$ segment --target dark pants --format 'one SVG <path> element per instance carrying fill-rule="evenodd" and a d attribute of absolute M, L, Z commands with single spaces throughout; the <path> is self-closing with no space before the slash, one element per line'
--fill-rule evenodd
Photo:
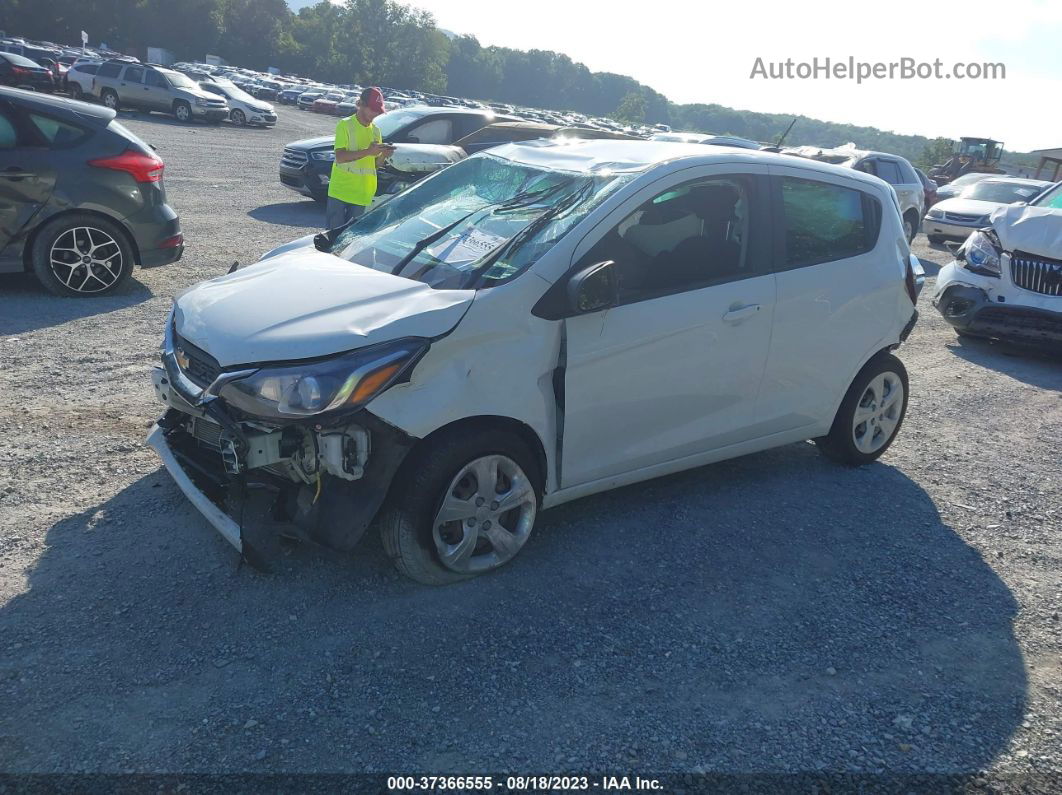
<path fill-rule="evenodd" d="M 326 208 L 326 229 L 334 229 L 340 227 L 363 214 L 367 208 L 360 205 L 349 204 L 333 197 L 328 197 Z"/>

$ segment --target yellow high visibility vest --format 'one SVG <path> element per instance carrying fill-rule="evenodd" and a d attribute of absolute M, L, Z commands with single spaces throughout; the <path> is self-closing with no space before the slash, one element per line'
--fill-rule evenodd
<path fill-rule="evenodd" d="M 344 163 L 335 162 L 332 167 L 328 195 L 350 204 L 367 206 L 372 202 L 377 186 L 376 161 L 374 157 L 365 157 L 358 160 Z M 373 142 L 382 143 L 381 131 L 373 124 L 364 127 L 355 115 L 341 119 L 337 124 L 334 148 L 354 151 L 367 149 Z"/>

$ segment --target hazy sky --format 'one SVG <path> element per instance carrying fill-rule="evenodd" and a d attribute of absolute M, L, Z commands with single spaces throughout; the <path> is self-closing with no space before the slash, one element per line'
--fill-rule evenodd
<path fill-rule="evenodd" d="M 475 35 L 482 44 L 561 51 L 595 71 L 611 71 L 632 76 L 678 102 L 702 102 L 758 111 L 800 114 L 822 119 L 870 125 L 895 132 L 955 138 L 961 135 L 992 137 L 1016 151 L 1062 146 L 1062 109 L 1059 101 L 1062 84 L 1062 0 L 962 0 L 958 2 L 895 0 L 833 2 L 668 0 L 664 2 L 588 2 L 577 0 L 411 0 L 411 4 L 431 12 L 444 30 Z M 940 57 L 947 72 L 955 62 L 1003 62 L 1007 79 L 872 80 L 861 84 L 834 79 L 768 80 L 749 78 L 758 56 L 766 62 L 809 61 L 815 56 L 839 61 L 893 61 L 905 57 L 928 62 Z"/>

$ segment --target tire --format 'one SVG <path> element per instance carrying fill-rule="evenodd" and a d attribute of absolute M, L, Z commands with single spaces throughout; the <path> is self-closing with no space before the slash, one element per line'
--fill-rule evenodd
<path fill-rule="evenodd" d="M 78 83 L 74 83 L 68 85 L 69 92 L 72 99 L 77 100 L 83 100 L 84 97 L 84 93 L 81 87 Z"/>
<path fill-rule="evenodd" d="M 37 232 L 31 251 L 31 258 L 34 274 L 45 288 L 56 295 L 79 297 L 101 296 L 113 292 L 129 278 L 135 264 L 133 250 L 125 231 L 114 222 L 92 214 L 74 213 L 49 221 Z"/>
<path fill-rule="evenodd" d="M 542 478 L 534 456 L 521 438 L 507 430 L 487 429 L 442 434 L 402 466 L 379 522 L 384 550 L 401 573 L 418 582 L 430 585 L 449 585 L 498 568 L 516 556 L 531 533 L 540 504 Z M 454 519 L 441 521 L 445 501 Z M 515 507 L 506 512 L 504 500 L 510 495 Z M 481 487 L 479 473 L 484 481 L 493 476 L 494 484 Z M 502 499 L 491 501 L 483 489 Z"/>
<path fill-rule="evenodd" d="M 100 98 L 103 105 L 113 110 L 118 111 L 120 106 L 119 97 L 115 91 L 108 89 L 101 90 Z"/>
<path fill-rule="evenodd" d="M 176 119 L 184 124 L 192 121 L 192 114 L 191 107 L 188 102 L 180 100 L 174 102 L 173 110 L 173 114 Z"/>
<path fill-rule="evenodd" d="M 903 216 L 903 222 L 904 232 L 908 243 L 911 243 L 917 234 L 918 228 L 917 220 L 912 220 L 911 216 Z"/>
<path fill-rule="evenodd" d="M 936 235 L 927 235 L 927 238 L 930 244 L 937 245 L 943 244 L 946 238 Z"/>
<path fill-rule="evenodd" d="M 892 354 L 880 354 L 868 362 L 855 378 L 841 404 L 828 435 L 814 440 L 820 451 L 828 458 L 848 466 L 858 466 L 873 462 L 887 450 L 899 433 L 908 403 L 908 374 L 902 362 Z"/>
<path fill-rule="evenodd" d="M 230 114 L 230 118 L 232 122 L 239 126 L 246 126 L 246 115 L 239 109 L 233 109 Z"/>

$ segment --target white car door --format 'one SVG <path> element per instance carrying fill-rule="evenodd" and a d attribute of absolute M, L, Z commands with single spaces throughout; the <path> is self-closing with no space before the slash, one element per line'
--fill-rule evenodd
<path fill-rule="evenodd" d="M 773 335 L 762 392 L 761 411 L 772 432 L 783 432 L 805 427 L 826 429 L 864 356 L 883 344 L 894 327 L 896 316 L 896 286 L 904 267 L 901 252 L 907 248 L 898 224 L 883 222 L 883 213 L 896 213 L 890 197 L 876 196 L 858 181 L 792 166 L 771 166 L 772 192 L 778 224 L 777 287 Z M 896 268 L 883 267 L 882 257 L 891 257 Z"/>
<path fill-rule="evenodd" d="M 620 276 L 619 305 L 567 319 L 561 481 L 565 488 L 688 456 L 758 436 L 756 404 L 769 347 L 775 288 L 770 266 L 770 237 L 766 169 L 754 165 L 691 168 L 642 191 L 595 228 L 577 249 L 574 273 L 596 262 L 613 260 Z"/>

